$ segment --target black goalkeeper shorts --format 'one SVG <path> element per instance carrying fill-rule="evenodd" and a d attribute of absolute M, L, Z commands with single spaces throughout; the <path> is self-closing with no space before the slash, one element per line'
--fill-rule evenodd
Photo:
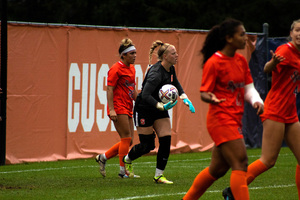
<path fill-rule="evenodd" d="M 169 118 L 169 114 L 168 111 L 161 111 L 154 107 L 150 107 L 140 106 L 135 106 L 134 108 L 134 112 L 133 114 L 135 126 L 144 127 L 154 126 L 153 125 L 155 120 L 161 119 L 164 118 Z"/>

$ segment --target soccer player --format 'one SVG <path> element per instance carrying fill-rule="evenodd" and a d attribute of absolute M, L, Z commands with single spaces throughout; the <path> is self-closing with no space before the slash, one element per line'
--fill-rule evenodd
<path fill-rule="evenodd" d="M 249 194 L 246 179 L 248 161 L 246 149 L 242 133 L 242 125 L 241 121 L 244 110 L 244 100 L 248 101 L 256 109 L 258 114 L 263 113 L 263 102 L 258 93 L 254 87 L 247 61 L 242 55 L 236 52 L 239 49 L 244 49 L 248 38 L 242 22 L 234 19 L 228 19 L 220 24 L 213 27 L 209 32 L 205 40 L 204 45 L 201 51 L 204 57 L 203 64 L 204 62 L 202 81 L 200 89 L 201 95 L 201 99 L 205 102 L 209 103 L 209 110 L 207 116 L 207 128 L 209 133 L 215 144 L 212 150 L 211 164 L 199 173 L 196 177 L 191 187 L 183 198 L 185 200 L 194 200 L 200 198 L 204 193 L 216 180 L 225 175 L 230 168 L 232 169 L 230 180 L 230 185 L 233 193 L 237 200 L 249 200 Z"/>
<path fill-rule="evenodd" d="M 290 31 L 290 35 L 291 41 L 278 47 L 275 52 L 271 51 L 272 59 L 264 65 L 264 71 L 267 73 L 272 72 L 272 86 L 265 100 L 265 110 L 261 117 L 263 124 L 262 152 L 260 158 L 249 165 L 247 175 L 247 183 L 250 184 L 256 177 L 274 166 L 281 148 L 283 139 L 284 139 L 296 158 L 297 162 L 296 171 L 296 184 L 298 192 L 298 198 L 300 199 L 300 129 L 300 125 L 297 113 L 296 102 L 296 95 L 299 91 L 300 75 L 300 18 L 292 23 Z M 237 199 L 236 197 L 232 198 L 229 188 L 226 188 L 223 192 L 224 199 Z"/>
<path fill-rule="evenodd" d="M 135 88 L 135 69 L 133 65 L 135 61 L 136 57 L 136 49 L 134 45 L 130 39 L 127 38 L 122 40 L 119 49 L 119 53 L 121 60 L 116 63 L 112 66 L 108 72 L 107 85 L 107 94 L 108 108 L 107 113 L 110 118 L 113 122 L 116 129 L 121 139 L 121 141 L 112 146 L 108 151 L 103 154 L 97 155 L 95 159 L 99 163 L 100 167 L 100 172 L 104 178 L 106 175 L 105 165 L 107 160 L 119 154 L 119 158 L 120 168 L 119 177 L 123 178 L 134 177 L 138 178 L 140 176 L 134 174 L 131 165 L 126 165 L 126 170 L 124 163 L 122 159 L 128 152 L 129 148 L 132 143 L 133 138 L 134 134 L 133 119 L 132 120 L 133 112 L 133 100 L 136 100 L 137 92 Z"/>
<path fill-rule="evenodd" d="M 157 159 L 156 170 L 154 178 L 155 183 L 173 184 L 173 182 L 167 179 L 163 174 L 170 154 L 171 136 L 171 125 L 168 110 L 172 108 L 178 101 L 165 103 L 164 105 L 160 100 L 158 94 L 161 87 L 166 84 L 171 84 L 176 87 L 181 98 L 185 104 L 189 106 L 190 111 L 194 114 L 195 109 L 185 93 L 177 78 L 174 66 L 177 62 L 178 55 L 175 46 L 159 41 L 155 41 L 150 49 L 149 58 L 151 63 L 152 54 L 155 48 L 159 47 L 157 52 L 159 60 L 157 63 L 150 67 L 142 84 L 142 89 L 136 100 L 134 110 L 134 119 L 139 137 L 140 143 L 134 146 L 124 158 L 124 162 L 129 164 L 136 159 L 143 155 L 148 153 L 155 148 L 155 133 L 157 134 L 159 141 L 159 147 L 157 155 Z"/>

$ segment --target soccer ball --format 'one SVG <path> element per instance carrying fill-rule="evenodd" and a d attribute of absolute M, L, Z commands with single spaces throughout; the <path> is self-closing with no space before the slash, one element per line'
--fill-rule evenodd
<path fill-rule="evenodd" d="M 177 99 L 178 95 L 178 92 L 176 87 L 170 84 L 165 84 L 167 85 L 163 85 L 161 89 L 159 91 L 159 95 L 158 93 L 160 100 L 164 103 L 168 103 L 169 101 L 173 101 L 173 102 Z"/>

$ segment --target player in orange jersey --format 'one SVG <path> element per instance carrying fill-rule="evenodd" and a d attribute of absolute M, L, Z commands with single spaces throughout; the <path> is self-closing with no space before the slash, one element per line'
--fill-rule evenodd
<path fill-rule="evenodd" d="M 248 38 L 242 22 L 234 19 L 227 19 L 219 25 L 214 26 L 207 35 L 204 45 L 201 51 L 204 57 L 203 64 L 204 62 L 202 81 L 200 89 L 201 95 L 201 99 L 205 102 L 209 103 L 209 110 L 207 116 L 207 128 L 209 133 L 215 144 L 212 150 L 212 156 L 210 165 L 199 173 L 196 177 L 191 187 L 183 198 L 185 200 L 194 200 L 200 198 L 204 193 L 216 180 L 225 175 L 230 168 L 232 169 L 230 180 L 230 184 L 234 197 L 238 200 L 249 200 L 249 194 L 246 179 L 248 160 L 246 149 L 242 133 L 242 117 L 244 110 L 244 100 L 248 102 L 257 110 L 257 114 L 263 113 L 263 102 L 258 93 L 254 87 L 247 61 L 242 55 L 235 52 L 239 49 L 244 49 Z"/>
<path fill-rule="evenodd" d="M 119 155 L 120 168 L 119 177 L 123 178 L 134 177 L 140 177 L 133 174 L 132 166 L 127 164 L 125 170 L 125 165 L 122 159 L 128 152 L 130 146 L 132 142 L 134 132 L 133 119 L 132 120 L 133 112 L 133 100 L 135 100 L 137 96 L 137 92 L 135 88 L 135 69 L 133 65 L 135 61 L 136 57 L 136 49 L 130 39 L 123 39 L 119 48 L 119 53 L 121 60 L 114 64 L 110 69 L 108 73 L 107 84 L 107 94 L 108 108 L 107 113 L 110 118 L 113 122 L 116 129 L 119 135 L 120 135 L 121 141 L 116 144 L 109 149 L 105 154 L 101 154 L 97 155 L 95 159 L 99 163 L 100 167 L 100 172 L 104 178 L 106 176 L 105 165 L 107 160 L 117 155 Z"/>
<path fill-rule="evenodd" d="M 296 171 L 296 182 L 298 193 L 298 197 L 300 200 L 300 128 L 300 123 L 297 115 L 296 100 L 296 95 L 299 91 L 300 75 L 300 19 L 293 22 L 291 26 L 290 33 L 291 41 L 286 44 L 279 46 L 274 53 L 271 50 L 272 59 L 265 64 L 264 71 L 267 73 L 272 72 L 272 86 L 265 100 L 265 110 L 261 118 L 263 122 L 263 128 L 262 151 L 260 158 L 249 165 L 247 175 L 247 183 L 250 184 L 256 177 L 274 166 L 281 148 L 283 139 L 284 139 L 296 158 L 297 162 Z M 227 187 L 223 192 L 226 196 L 230 196 L 230 191 Z"/>

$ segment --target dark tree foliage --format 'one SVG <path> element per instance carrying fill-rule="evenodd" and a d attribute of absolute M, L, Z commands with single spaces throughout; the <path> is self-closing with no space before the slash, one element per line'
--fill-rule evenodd
<path fill-rule="evenodd" d="M 15 21 L 77 24 L 92 25 L 115 26 L 142 27 L 169 28 L 192 29 L 209 29 L 214 25 L 229 17 L 235 18 L 243 21 L 248 32 L 262 32 L 263 23 L 268 23 L 270 26 L 269 32 L 271 37 L 288 36 L 289 32 L 289 27 L 293 21 L 300 18 L 299 10 L 300 6 L 300 0 L 241 0 L 237 1 L 229 0 L 8 0 L 8 21 Z"/>

